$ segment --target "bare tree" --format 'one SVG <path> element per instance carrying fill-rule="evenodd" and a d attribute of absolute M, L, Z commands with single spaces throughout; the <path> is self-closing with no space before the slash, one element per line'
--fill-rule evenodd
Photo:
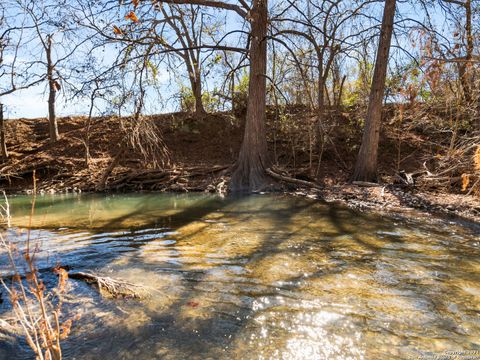
<path fill-rule="evenodd" d="M 0 143 L 2 158 L 4 159 L 8 158 L 8 153 L 6 144 L 5 133 L 5 128 L 3 108 L 3 104 L 0 103 Z M 5 25 L 5 11 L 2 5 L 0 5 L 0 30 L 2 33 L 0 36 L 0 69 L 3 62 L 3 56 L 6 40 L 6 36 L 5 31 L 2 31 Z"/>
<path fill-rule="evenodd" d="M 48 100 L 48 114 L 49 126 L 50 142 L 56 142 L 59 138 L 58 126 L 55 108 L 55 103 L 57 91 L 60 90 L 60 85 L 56 78 L 54 73 L 55 69 L 54 63 L 52 57 L 52 39 L 53 35 L 48 34 L 44 43 L 41 34 L 39 34 L 46 53 L 47 67 L 47 76 L 49 93 Z"/>
<path fill-rule="evenodd" d="M 183 61 L 187 70 L 188 78 L 190 83 L 193 96 L 195 100 L 195 115 L 202 116 L 206 113 L 202 98 L 202 66 L 203 62 L 202 57 L 202 35 L 204 24 L 204 17 L 198 6 L 190 6 L 184 9 L 174 5 L 169 5 L 165 6 L 160 6 L 161 11 L 166 21 L 174 31 L 176 36 L 176 40 L 181 43 L 184 50 L 177 53 Z M 163 43 L 167 48 L 174 49 L 174 46 L 169 44 L 163 39 Z"/>
<path fill-rule="evenodd" d="M 393 28 L 396 6 L 396 0 L 386 0 L 385 5 L 376 60 L 369 101 L 362 142 L 358 156 L 353 176 L 353 181 L 366 181 L 377 182 L 378 149 L 382 116 L 385 86 Z"/>
<path fill-rule="evenodd" d="M 460 40 L 464 49 L 464 56 L 456 56 L 458 67 L 459 75 L 459 79 L 462 86 L 464 99 L 467 103 L 471 102 L 473 97 L 472 92 L 472 80 L 473 78 L 470 69 L 472 65 L 472 61 L 474 56 L 474 46 L 473 23 L 472 25 L 473 17 L 473 9 L 471 0 L 442 0 L 440 1 L 461 9 L 461 13 L 462 15 L 459 20 L 457 36 Z M 447 9 L 450 14 L 456 10 Z M 451 51 L 455 51 L 455 47 L 451 50 Z M 459 22 L 463 19 L 463 23 Z M 459 47 L 459 43 L 455 46 Z"/>
<path fill-rule="evenodd" d="M 45 79 L 41 77 L 31 76 L 30 63 L 19 61 L 19 54 L 24 43 L 28 41 L 24 33 L 33 28 L 26 23 L 24 12 L 18 9 L 16 2 L 7 0 L 0 3 L 0 97 L 8 95 L 20 90 L 29 88 L 42 82 Z M 9 23 L 9 19 L 14 16 L 14 23 Z"/>
<path fill-rule="evenodd" d="M 33 78 L 38 78 L 38 82 L 46 80 L 48 91 L 48 112 L 49 130 L 50 142 L 55 142 L 59 139 L 59 135 L 56 111 L 56 100 L 58 92 L 61 88 L 60 82 L 68 83 L 68 61 L 77 50 L 90 39 L 76 37 L 77 26 L 71 19 L 67 8 L 58 7 L 58 3 L 46 1 L 40 2 L 32 0 L 16 0 L 18 6 L 28 19 L 25 29 L 32 29 L 32 32 L 26 42 L 31 48 L 36 48 L 31 45 L 37 43 L 41 51 L 30 53 L 32 60 L 29 61 L 29 67 Z"/>
<path fill-rule="evenodd" d="M 336 98 L 341 96 L 342 80 L 334 78 L 339 74 L 338 58 L 342 55 L 345 57 L 357 48 L 364 32 L 368 29 L 368 21 L 361 27 L 353 26 L 356 19 L 368 20 L 363 11 L 372 1 L 365 1 L 358 4 L 347 1 L 340 1 L 316 3 L 310 0 L 290 2 L 288 8 L 281 12 L 283 16 L 275 17 L 272 20 L 277 31 L 272 34 L 273 38 L 287 49 L 301 77 L 309 105 L 316 114 L 316 123 L 315 130 L 318 146 L 318 163 L 316 175 L 319 173 L 322 154 L 327 137 L 325 127 L 326 108 L 331 102 L 327 85 L 330 78 L 334 88 L 331 94 L 335 103 L 340 101 Z M 313 176 L 312 160 L 310 160 L 310 169 Z M 312 159 L 312 152 L 309 158 Z"/>
<path fill-rule="evenodd" d="M 248 101 L 244 136 L 238 160 L 234 168 L 231 181 L 231 191 L 253 191 L 265 187 L 269 182 L 265 171 L 270 165 L 268 157 L 265 122 L 266 118 L 266 86 L 267 52 L 268 4 L 267 0 L 253 0 L 250 7 L 245 1 L 240 0 L 240 5 L 233 4 L 221 1 L 207 0 L 159 0 L 154 3 L 167 3 L 181 5 L 186 4 L 204 6 L 234 11 L 250 24 L 250 40 L 248 49 L 250 60 L 249 95 Z M 221 47 L 217 44 L 212 48 L 228 50 L 228 47 Z"/>

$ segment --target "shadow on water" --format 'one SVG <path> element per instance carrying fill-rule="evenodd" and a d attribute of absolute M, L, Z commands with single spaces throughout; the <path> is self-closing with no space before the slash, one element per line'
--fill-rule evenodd
<path fill-rule="evenodd" d="M 156 330 L 163 329 L 168 329 L 161 341 L 167 350 L 174 346 L 176 353 L 192 357 L 215 356 L 221 351 L 233 347 L 239 333 L 251 323 L 254 312 L 250 302 L 238 308 L 235 315 L 212 311 L 208 313 L 208 317 L 193 320 L 189 319 L 189 325 L 183 323 L 180 319 L 184 318 L 184 310 L 199 297 L 199 291 L 194 287 L 187 287 L 183 293 L 166 309 L 160 313 L 156 312 L 147 313 L 155 327 L 149 325 L 136 330 L 131 334 L 125 334 L 124 329 L 117 329 L 114 337 L 124 337 L 128 339 L 135 337 L 139 341 L 131 343 L 130 352 L 134 353 L 143 347 L 145 337 L 155 337 Z M 294 205 L 288 209 L 281 209 L 272 212 L 267 205 L 261 209 L 253 211 L 237 211 L 246 215 L 245 221 L 268 213 L 276 232 L 284 234 L 284 238 L 278 238 L 273 241 L 269 238 L 261 241 L 260 246 L 247 256 L 255 263 L 259 264 L 279 254 L 285 253 L 285 249 L 281 249 L 282 245 L 297 232 L 302 230 L 291 231 L 290 226 L 296 222 L 292 219 L 298 212 L 308 210 L 313 204 L 299 201 L 299 206 Z M 358 220 L 365 222 L 365 231 L 372 231 L 382 227 L 383 223 L 372 221 L 371 217 L 349 211 L 342 215 L 336 207 L 329 207 L 328 214 L 329 220 L 337 229 L 341 236 L 349 235 L 353 241 L 357 243 L 361 250 L 367 250 L 371 256 L 361 256 L 343 263 L 339 266 L 328 270 L 321 270 L 308 274 L 308 280 L 319 280 L 333 274 L 342 274 L 350 271 L 354 268 L 361 268 L 372 258 L 371 253 L 381 251 L 381 247 L 367 242 L 346 226 L 344 222 L 345 218 L 354 217 Z M 413 293 L 410 297 L 411 301 L 417 301 L 423 299 L 434 308 L 438 299 L 430 296 L 428 289 L 417 283 L 412 288 Z M 282 279 L 286 285 L 283 290 L 294 293 L 297 288 L 301 287 L 305 276 Z M 322 248 L 325 255 L 330 256 L 330 260 L 338 260 L 329 255 L 335 251 L 335 238 L 322 239 Z M 196 284 L 209 283 L 207 272 L 197 272 L 190 275 L 189 281 Z M 308 256 L 308 249 L 302 248 L 296 251 L 299 256 Z M 402 238 L 392 237 L 394 242 L 403 243 Z M 243 260 L 245 256 L 232 260 L 233 263 Z M 389 288 L 396 289 L 396 284 L 386 284 Z M 232 327 L 232 319 L 233 315 L 237 319 Z M 124 353 L 123 348 L 119 354 Z M 269 294 L 269 290 L 263 294 Z"/>
<path fill-rule="evenodd" d="M 329 314 L 339 305 L 356 307 L 347 300 L 358 302 L 358 308 L 352 316 L 353 325 L 363 324 L 365 333 L 377 331 L 377 338 L 399 337 L 416 330 L 392 329 L 386 324 L 379 325 L 376 317 L 383 309 L 382 296 L 387 299 L 400 292 L 404 307 L 430 312 L 428 322 L 441 324 L 467 338 L 465 331 L 458 328 L 458 318 L 446 313 L 444 301 L 432 287 L 446 279 L 424 279 L 433 270 L 425 265 L 429 260 L 443 274 L 442 266 L 450 259 L 459 255 L 446 246 L 437 251 L 443 258 L 437 259 L 422 248 L 415 248 L 410 238 L 398 233 L 394 221 L 332 205 L 321 205 L 317 202 L 298 198 L 289 198 L 283 205 L 281 197 L 268 197 L 229 198 L 203 197 L 174 213 L 155 216 L 149 198 L 143 200 L 128 212 L 114 216 L 100 228 L 88 229 L 93 234 L 101 235 L 108 229 L 121 229 L 128 219 L 147 214 L 141 226 L 130 230 L 136 252 L 129 255 L 125 266 L 133 266 L 143 262 L 173 279 L 165 288 L 173 298 L 159 306 L 144 306 L 141 314 L 149 320 L 132 327 L 119 322 L 114 325 L 104 324 L 87 335 L 79 329 L 64 343 L 65 355 L 80 358 L 95 358 L 94 352 L 120 358 L 150 358 L 154 356 L 166 358 L 256 358 L 263 352 L 290 346 L 291 336 L 270 334 L 275 340 L 274 348 L 259 337 L 248 339 L 259 332 L 273 329 L 258 316 L 271 316 L 275 321 L 274 311 L 286 313 L 279 320 L 289 323 L 300 309 L 309 316 L 314 313 Z M 169 229 L 176 241 L 168 247 L 170 252 L 184 256 L 176 264 L 143 257 L 138 250 L 147 248 L 159 238 L 154 236 L 135 243 L 135 234 L 142 229 Z M 114 265 L 123 252 L 108 252 L 108 246 L 99 248 L 87 243 L 82 248 L 82 253 L 94 253 L 93 260 L 100 258 L 103 269 Z M 196 222 L 204 220 L 213 214 L 215 224 L 226 223 L 224 232 L 207 232 L 208 225 L 193 226 Z M 463 299 L 465 295 L 459 287 L 450 287 L 449 298 Z M 339 358 L 362 355 L 346 348 L 334 354 Z M 342 320 L 337 320 L 337 337 L 354 333 L 342 327 Z M 479 273 L 465 274 L 460 271 L 446 276 L 470 279 Z M 189 255 L 205 267 L 186 266 Z M 209 264 L 210 255 L 223 255 L 222 262 Z M 309 301 L 316 304 L 314 309 L 295 308 Z M 251 348 L 255 342 L 266 345 L 264 350 Z M 229 276 L 217 276 L 215 271 L 227 272 Z M 297 331 L 287 327 L 284 332 Z M 203 246 L 209 251 L 200 253 Z M 178 289 L 171 293 L 169 286 Z M 349 345 L 361 347 L 359 343 Z M 116 302 L 114 306 L 124 306 Z"/>
<path fill-rule="evenodd" d="M 124 339 L 130 344 L 128 349 L 120 349 L 117 354 L 114 343 L 108 352 L 113 356 L 134 357 L 137 352 L 145 347 L 145 339 L 154 338 L 158 340 L 158 335 L 162 333 L 160 341 L 165 344 L 158 354 L 167 356 L 171 350 L 175 348 L 174 353 L 169 355 L 173 358 L 180 356 L 187 358 L 203 358 L 207 357 L 218 358 L 235 340 L 235 336 L 248 322 L 253 313 L 250 302 L 239 306 L 235 314 L 224 312 L 210 311 L 207 316 L 195 319 L 189 318 L 185 320 L 185 309 L 189 310 L 194 309 L 200 292 L 195 284 L 209 283 L 207 271 L 193 271 L 186 274 L 182 280 L 195 285 L 186 287 L 184 291 L 177 296 L 178 300 L 172 303 L 160 312 L 152 312 L 147 310 L 146 315 L 151 319 L 145 327 L 136 328 L 132 333 L 123 328 L 112 328 L 107 331 L 117 344 L 118 339 Z M 277 231 L 281 231 L 288 226 L 288 218 L 311 207 L 314 203 L 297 200 L 288 208 L 271 211 L 269 202 L 256 210 L 223 210 L 223 216 L 234 215 L 243 215 L 242 221 L 247 222 L 253 218 L 260 218 L 266 215 L 274 220 Z M 267 246 L 264 241 L 252 253 L 237 258 L 233 257 L 231 263 L 243 262 L 247 256 L 253 258 L 259 263 L 265 257 L 281 252 L 278 248 L 285 240 L 279 239 Z M 208 211 L 204 208 L 200 213 L 197 208 L 191 208 L 185 213 L 181 212 L 180 219 L 185 220 L 184 214 L 191 221 L 197 220 L 211 212 L 213 208 Z M 223 208 L 232 207 L 246 198 L 232 197 L 221 201 Z M 188 221 L 177 221 L 170 218 L 171 224 L 175 224 L 174 228 L 179 228 L 187 225 Z M 148 351 L 142 356 L 153 356 Z M 212 200 L 214 204 L 218 205 L 218 200 Z M 194 236 L 198 233 L 192 232 L 189 237 Z M 287 238 L 293 234 L 291 232 L 286 234 Z M 245 292 L 244 297 L 252 295 Z M 215 207 L 217 211 L 223 209 Z"/>

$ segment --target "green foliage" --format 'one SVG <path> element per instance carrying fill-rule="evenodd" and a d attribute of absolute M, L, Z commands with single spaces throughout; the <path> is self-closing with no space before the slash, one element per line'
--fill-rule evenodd
<path fill-rule="evenodd" d="M 249 80 L 249 76 L 247 72 L 245 71 L 244 71 L 237 84 L 235 84 L 235 92 L 246 93 L 248 93 Z"/>
<path fill-rule="evenodd" d="M 395 98 L 397 101 L 406 102 L 420 101 L 425 102 L 431 101 L 432 94 L 423 78 L 424 74 L 420 71 L 417 61 L 411 61 L 411 62 L 399 68 L 391 75 L 386 80 L 386 87 L 388 95 Z"/>
<path fill-rule="evenodd" d="M 238 83 L 235 84 L 234 88 L 233 99 L 235 104 L 236 110 L 240 110 L 240 111 L 246 108 L 247 104 L 248 97 L 249 77 L 248 72 L 244 71 L 239 79 Z"/>
<path fill-rule="evenodd" d="M 190 112 L 195 110 L 195 98 L 191 89 L 188 87 L 182 85 L 179 90 L 180 105 L 181 111 Z"/>
<path fill-rule="evenodd" d="M 190 112 L 195 111 L 195 103 L 196 103 L 194 95 L 192 91 L 189 87 L 182 85 L 179 90 L 180 104 L 181 111 Z M 202 102 L 204 107 L 207 112 L 212 112 L 217 111 L 220 107 L 220 101 L 218 97 L 214 95 L 216 92 L 215 90 L 211 92 L 206 91 L 202 93 Z"/>
<path fill-rule="evenodd" d="M 222 56 L 219 54 L 218 54 L 213 58 L 212 63 L 215 64 L 220 64 L 222 60 Z"/>
<path fill-rule="evenodd" d="M 126 49 L 123 59 L 122 64 L 121 62 L 121 67 L 123 70 L 126 66 L 130 58 L 130 56 L 133 50 L 133 46 L 131 45 L 129 45 Z"/>
<path fill-rule="evenodd" d="M 215 96 L 216 90 L 212 91 L 214 92 L 206 92 L 202 93 L 202 101 L 207 112 L 212 112 L 217 111 L 219 110 L 221 105 L 218 96 Z"/>
<path fill-rule="evenodd" d="M 354 74 L 356 75 L 356 79 L 351 82 L 347 82 L 345 85 L 343 100 L 343 105 L 350 107 L 362 104 L 366 102 L 368 98 L 374 66 L 374 64 L 372 63 L 362 61 L 358 64 L 358 68 L 354 70 Z"/>
<path fill-rule="evenodd" d="M 150 61 L 147 61 L 146 66 L 148 70 L 149 70 L 152 75 L 152 79 L 155 81 L 157 78 L 158 74 L 158 70 L 157 66 Z"/>

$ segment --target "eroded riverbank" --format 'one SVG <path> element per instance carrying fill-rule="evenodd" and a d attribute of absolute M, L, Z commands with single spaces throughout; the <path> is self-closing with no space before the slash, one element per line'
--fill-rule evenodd
<path fill-rule="evenodd" d="M 117 193 L 137 191 L 222 193 L 227 192 L 231 167 L 236 161 L 243 132 L 242 118 L 226 113 L 211 114 L 203 119 L 192 118 L 187 112 L 154 116 L 149 119 L 157 128 L 170 152 L 170 163 L 162 167 L 143 157 L 134 149 L 128 150 L 110 170 L 110 168 L 119 151 L 118 145 L 124 135 L 118 131 L 119 118 L 96 118 L 92 120 L 89 141 L 89 151 L 90 157 L 87 162 L 85 145 L 77 135 L 84 130 L 87 118 L 71 117 L 59 119 L 62 139 L 55 144 L 49 144 L 47 123 L 41 119 L 8 121 L 7 141 L 11 157 L 0 166 L 0 188 L 9 193 L 30 193 L 33 188 L 33 170 L 37 181 L 38 193 L 106 192 Z M 462 193 L 463 184 L 456 174 L 447 188 L 437 181 L 407 186 L 398 178 L 399 170 L 414 173 L 425 169 L 425 162 L 432 154 L 430 134 L 417 133 L 407 128 L 402 134 L 406 137 L 403 141 L 408 143 L 409 160 L 399 168 L 390 160 L 397 157 L 396 138 L 386 123 L 385 138 L 381 145 L 380 177 L 384 184 L 377 187 L 354 186 L 348 182 L 357 152 L 351 145 L 360 134 L 352 130 L 347 140 L 343 131 L 331 133 L 336 137 L 326 149 L 315 178 L 308 166 L 311 159 L 305 152 L 290 148 L 288 134 L 279 134 L 274 143 L 269 142 L 270 152 L 285 173 L 296 178 L 313 182 L 321 190 L 301 189 L 290 183 L 276 183 L 275 187 L 281 192 L 311 195 L 329 202 L 339 202 L 355 209 L 367 209 L 383 212 L 408 212 L 413 209 L 425 213 L 445 215 L 480 223 L 480 198 L 475 192 L 473 176 Z M 354 114 L 343 114 L 348 117 Z"/>

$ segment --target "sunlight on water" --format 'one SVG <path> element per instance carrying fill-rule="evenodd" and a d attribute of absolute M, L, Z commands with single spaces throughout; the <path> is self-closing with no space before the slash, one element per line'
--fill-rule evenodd
<path fill-rule="evenodd" d="M 31 238 L 38 245 L 37 262 L 39 269 L 48 269 L 59 262 L 76 270 L 85 270 L 147 286 L 152 296 L 140 301 L 102 299 L 93 288 L 80 281 L 70 280 L 69 312 L 81 315 L 63 346 L 66 358 L 85 359 L 111 358 L 136 359 L 389 359 L 438 354 L 444 351 L 480 350 L 480 248 L 478 232 L 440 219 L 426 218 L 391 218 L 354 212 L 347 209 L 310 200 L 283 196 L 255 196 L 244 198 L 223 198 L 207 195 L 134 194 L 124 195 L 38 196 Z M 30 197 L 11 198 L 13 228 L 8 236 L 15 242 L 25 241 L 29 219 Z M 0 358 L 31 358 L 25 343 L 2 343 L 0 337 Z M 0 253 L 0 273 L 9 274 L 4 253 Z M 0 306 L 1 316 L 11 316 L 7 303 Z M 53 276 L 47 271 L 42 273 L 48 282 Z"/>

